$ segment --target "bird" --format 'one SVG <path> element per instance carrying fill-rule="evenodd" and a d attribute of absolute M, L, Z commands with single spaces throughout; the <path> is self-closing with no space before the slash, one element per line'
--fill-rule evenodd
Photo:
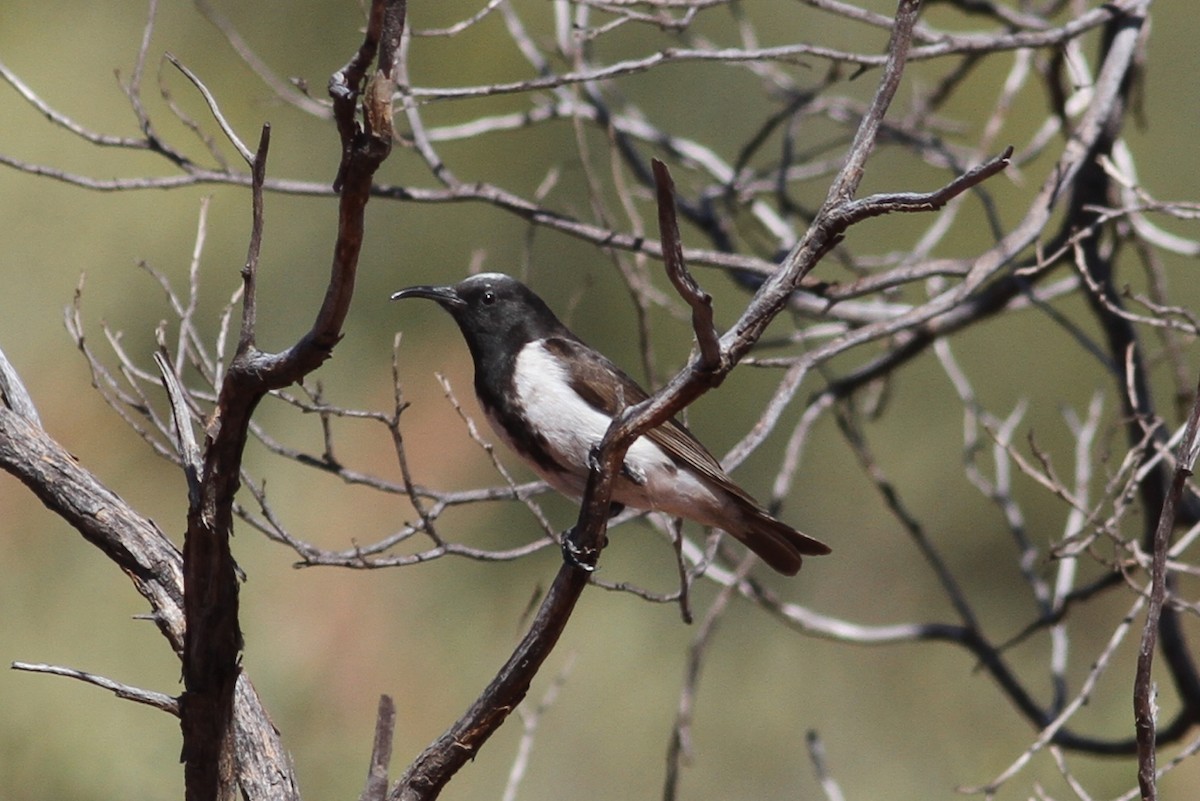
<path fill-rule="evenodd" d="M 583 496 L 594 454 L 615 415 L 648 397 L 648 393 L 617 365 L 571 332 L 537 294 L 517 279 L 502 273 L 484 272 L 447 286 L 419 285 L 392 293 L 391 300 L 418 298 L 432 300 L 452 316 L 466 342 L 474 364 L 474 387 L 481 409 L 498 437 L 555 490 L 576 500 Z M 673 418 L 643 434 L 628 449 L 622 469 L 614 482 L 612 501 L 616 506 L 661 512 L 725 530 L 780 573 L 791 577 L 799 571 L 803 556 L 829 554 L 830 547 L 776 519 L 726 474 L 719 462 L 683 424 Z"/>

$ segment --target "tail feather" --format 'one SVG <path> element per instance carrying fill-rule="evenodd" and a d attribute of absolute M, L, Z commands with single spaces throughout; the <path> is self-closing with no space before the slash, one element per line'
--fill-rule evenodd
<path fill-rule="evenodd" d="M 793 576 L 801 569 L 803 555 L 824 555 L 831 552 L 831 548 L 822 542 L 806 535 L 771 516 L 763 510 L 747 504 L 741 511 L 739 525 L 730 527 L 728 531 L 775 570 L 785 575 Z"/>

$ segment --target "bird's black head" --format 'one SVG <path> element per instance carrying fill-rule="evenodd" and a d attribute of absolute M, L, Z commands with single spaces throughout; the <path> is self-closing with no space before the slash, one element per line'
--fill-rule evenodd
<path fill-rule="evenodd" d="M 459 326 L 477 364 L 513 355 L 529 342 L 549 336 L 572 336 L 541 298 L 519 281 L 507 275 L 496 273 L 480 273 L 451 286 L 414 286 L 395 293 L 390 297 L 394 300 L 416 297 L 434 300 L 451 314 Z"/>

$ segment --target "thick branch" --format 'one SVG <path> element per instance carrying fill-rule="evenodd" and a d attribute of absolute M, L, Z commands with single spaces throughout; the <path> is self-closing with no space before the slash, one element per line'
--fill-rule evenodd
<path fill-rule="evenodd" d="M 41 424 L 35 405 L 19 375 L 2 350 L 0 350 L 0 406 L 6 406 L 18 415 L 38 428 Z"/>
<path fill-rule="evenodd" d="M 373 175 L 391 148 L 390 104 L 394 48 L 403 27 L 404 3 L 379 0 L 373 4 L 363 46 L 346 71 L 343 83 L 334 82 L 335 114 L 343 141 L 338 234 L 327 294 L 311 330 L 284 354 L 265 354 L 256 348 L 256 280 L 263 227 L 262 197 L 268 134 L 266 127 L 253 163 L 253 210 L 250 243 L 243 273 L 245 293 L 238 350 L 221 388 L 206 444 L 199 490 L 189 508 L 184 551 L 184 595 L 187 625 L 183 656 L 184 694 L 180 702 L 188 801 L 232 800 L 236 793 L 237 766 L 232 715 L 242 641 L 239 627 L 237 571 L 230 551 L 234 498 L 240 483 L 241 462 L 252 414 L 265 393 L 298 381 L 328 358 L 341 335 L 341 328 L 348 312 L 363 238 L 363 218 Z M 363 97 L 365 67 L 377 50 L 381 55 L 380 69 L 371 79 Z M 360 96 L 364 105 L 365 130 L 353 121 Z"/>
<path fill-rule="evenodd" d="M 0 468 L 18 478 L 51 510 L 103 552 L 133 583 L 136 590 L 150 603 L 153 619 L 176 653 L 181 655 L 184 645 L 183 576 L 181 554 L 152 521 L 140 515 L 107 488 L 40 427 L 0 405 Z M 242 768 L 239 780 L 242 794 L 252 801 L 293 801 L 298 798 L 291 766 L 278 735 L 247 677 L 241 674 L 237 682 L 234 718 L 237 747 Z"/>
<path fill-rule="evenodd" d="M 390 796 L 393 801 L 419 801 L 435 798 L 460 768 L 473 758 L 480 748 L 525 698 L 534 677 L 558 641 L 588 580 L 588 573 L 564 562 L 523 639 L 492 681 L 462 717 L 414 760 Z"/>

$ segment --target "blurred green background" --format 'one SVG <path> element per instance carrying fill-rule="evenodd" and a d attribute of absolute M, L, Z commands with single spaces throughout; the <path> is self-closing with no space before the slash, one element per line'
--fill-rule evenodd
<path fill-rule="evenodd" d="M 396 773 L 472 701 L 519 637 L 530 596 L 552 578 L 559 556 L 552 549 L 516 563 L 484 564 L 451 558 L 404 570 L 293 569 L 294 554 L 243 525 L 233 545 L 248 578 L 242 593 L 246 666 L 291 751 L 305 798 L 356 798 L 365 775 L 378 695 L 389 692 L 397 701 Z M 737 601 L 715 637 L 697 698 L 693 763 L 683 772 L 682 799 L 816 798 L 820 793 L 804 750 L 805 731 L 820 732 L 832 772 L 850 799 L 955 797 L 956 787 L 987 782 L 1015 759 L 1034 734 L 965 651 L 947 646 L 855 647 L 799 636 Z M 142 261 L 184 288 L 202 198 L 211 197 L 197 321 L 210 334 L 239 277 L 249 226 L 249 193 L 224 186 L 102 194 L 4 168 L 0 173 L 0 345 L 23 375 L 49 431 L 99 477 L 178 541 L 186 503 L 183 475 L 152 454 L 90 387 L 88 368 L 63 329 L 61 312 L 85 275 L 82 308 L 90 344 L 104 354 L 104 323 L 149 367 L 155 325 L 173 316 Z M 331 404 L 388 410 L 393 336 L 399 330 L 410 464 L 422 484 L 461 489 L 497 480 L 433 378 L 442 370 L 471 412 L 470 361 L 450 321 L 432 307 L 392 307 L 386 297 L 402 285 L 455 280 L 472 264 L 525 274 L 581 335 L 639 374 L 630 303 L 610 260 L 588 247 L 478 203 L 423 205 L 373 201 L 357 293 L 344 341 L 319 375 Z M 677 608 L 592 589 L 530 695 L 535 701 L 570 664 L 558 701 L 544 714 L 519 798 L 656 798 L 692 629 L 680 623 Z M 174 695 L 180 669 L 126 578 L 8 476 L 0 480 L 0 660 L 60 663 Z M 177 721 L 67 679 L 0 671 L 0 799 L 178 798 L 182 790 Z M 893 388 L 888 413 L 866 431 L 885 469 L 967 586 L 988 634 L 1001 641 L 1034 616 L 999 517 L 960 474 L 961 411 L 936 363 L 928 355 L 907 368 Z M 783 598 L 865 624 L 953 619 L 953 610 L 826 418 L 813 435 L 785 516 L 836 549 L 792 581 L 762 576 Z M 136 136 L 135 120 L 117 84 L 129 76 L 145 22 L 145 4 L 9 0 L 0 11 L 0 59 L 48 103 L 94 131 Z M 204 151 L 168 114 L 156 91 L 160 54 L 171 51 L 204 80 L 243 139 L 253 142 L 262 121 L 273 123 L 270 176 L 328 183 L 337 167 L 333 128 L 277 101 L 188 3 L 163 3 L 150 49 L 144 94 L 162 135 L 201 159 Z M 970 331 L 954 342 L 987 407 L 1004 414 L 1023 398 L 1031 403 L 1024 426 L 1065 466 L 1071 450 L 1060 407 L 1082 409 L 1097 390 L 1114 414 L 1111 381 L 1043 315 L 1027 314 Z M 1194 44 L 1188 5 L 1157 6 L 1144 101 L 1145 128 L 1126 130 L 1145 184 L 1161 199 L 1194 198 L 1199 88 L 1175 65 Z M 302 334 L 323 294 L 337 214 L 333 199 L 270 195 L 260 282 L 260 345 L 278 350 Z M 671 129 L 696 135 L 730 160 L 761 114 L 756 82 L 729 66 L 689 64 L 627 79 L 620 88 Z M 360 8 L 345 2 L 221 4 L 244 38 L 279 75 L 304 77 L 316 96 L 359 43 Z M 413 515 L 407 504 L 285 464 L 254 447 L 246 459 L 295 533 L 324 548 L 375 541 Z M 590 213 L 568 123 L 441 147 L 453 171 L 530 197 L 552 165 L 564 171 L 548 202 L 586 219 Z M 171 174 L 161 158 L 89 146 L 53 126 L 5 86 L 0 92 L 0 153 L 97 178 Z M 522 79 L 529 71 L 495 16 L 459 37 L 413 43 L 413 83 L 442 86 Z M 778 376 L 743 369 L 689 412 L 694 428 L 719 455 L 744 435 Z M 676 581 L 670 549 L 645 526 L 620 529 L 604 559 L 604 576 L 669 592 Z M 752 8 L 769 44 L 804 40 L 870 51 L 884 46 L 855 27 L 812 28 L 822 18 L 789 2 Z M 446 514 L 441 529 L 473 545 L 509 546 L 536 536 L 535 522 L 519 504 L 497 504 Z M 1109 737 L 1129 736 L 1133 635 L 1075 728 Z M 447 799 L 497 798 L 503 789 L 521 731 L 515 717 L 447 789 Z M 1091 608 L 1072 632 L 1075 688 L 1133 598 L 1120 591 Z M 339 454 L 350 467 L 399 479 L 383 430 L 365 423 L 340 423 Z M 933 188 L 946 179 L 898 149 L 882 149 L 871 163 L 864 190 Z M 315 419 L 267 402 L 257 418 L 281 441 L 315 451 L 322 447 Z M 1132 761 L 1072 758 L 1071 765 L 1101 798 L 1133 786 Z M 855 228 L 860 253 L 904 250 L 920 223 L 889 218 Z M 1025 482 L 1019 494 L 1039 543 L 1060 534 L 1066 510 Z M 983 70 L 952 112 L 976 131 L 1004 75 Z M 1034 693 L 1048 697 L 1044 637 L 1007 654 Z M 686 355 L 690 329 L 664 314 L 653 322 L 661 371 Z M 783 437 L 764 446 L 737 476 L 755 493 L 766 496 Z M 502 98 L 427 107 L 429 125 L 464 120 L 512 107 Z M 412 2 L 412 25 L 443 26 L 471 14 L 478 4 Z M 1036 782 L 1069 796 L 1045 755 L 998 796 L 1027 798 Z M 379 177 L 386 182 L 434 185 L 415 155 L 398 147 Z M 1009 224 L 1042 178 L 993 182 Z M 168 65 L 163 72 L 174 99 L 215 134 L 196 93 Z M 718 275 L 704 273 L 726 326 L 746 298 Z M 1193 797 L 1200 773 L 1192 764 L 1163 782 L 1164 798 Z M 550 35 L 550 3 L 534 0 L 516 5 L 538 36 Z M 989 240 L 982 231 L 946 242 L 949 257 L 974 252 Z M 937 24 L 967 29 L 972 21 L 937 5 Z M 619 41 L 634 55 L 663 44 L 634 34 Z M 554 524 L 569 524 L 572 506 L 546 499 Z M 937 65 L 917 64 L 906 80 L 931 81 Z M 1193 264 L 1171 263 L 1174 282 L 1185 285 Z M 864 96 L 874 87 L 870 73 L 845 91 Z M 1077 300 L 1061 308 L 1095 330 Z M 1108 428 L 1103 445 L 1121 448 L 1122 432 Z M 703 586 L 694 605 L 703 611 L 713 594 Z M 1042 98 L 1023 98 L 1040 121 Z M 1023 142 L 1019 118 L 1008 135 Z"/>

